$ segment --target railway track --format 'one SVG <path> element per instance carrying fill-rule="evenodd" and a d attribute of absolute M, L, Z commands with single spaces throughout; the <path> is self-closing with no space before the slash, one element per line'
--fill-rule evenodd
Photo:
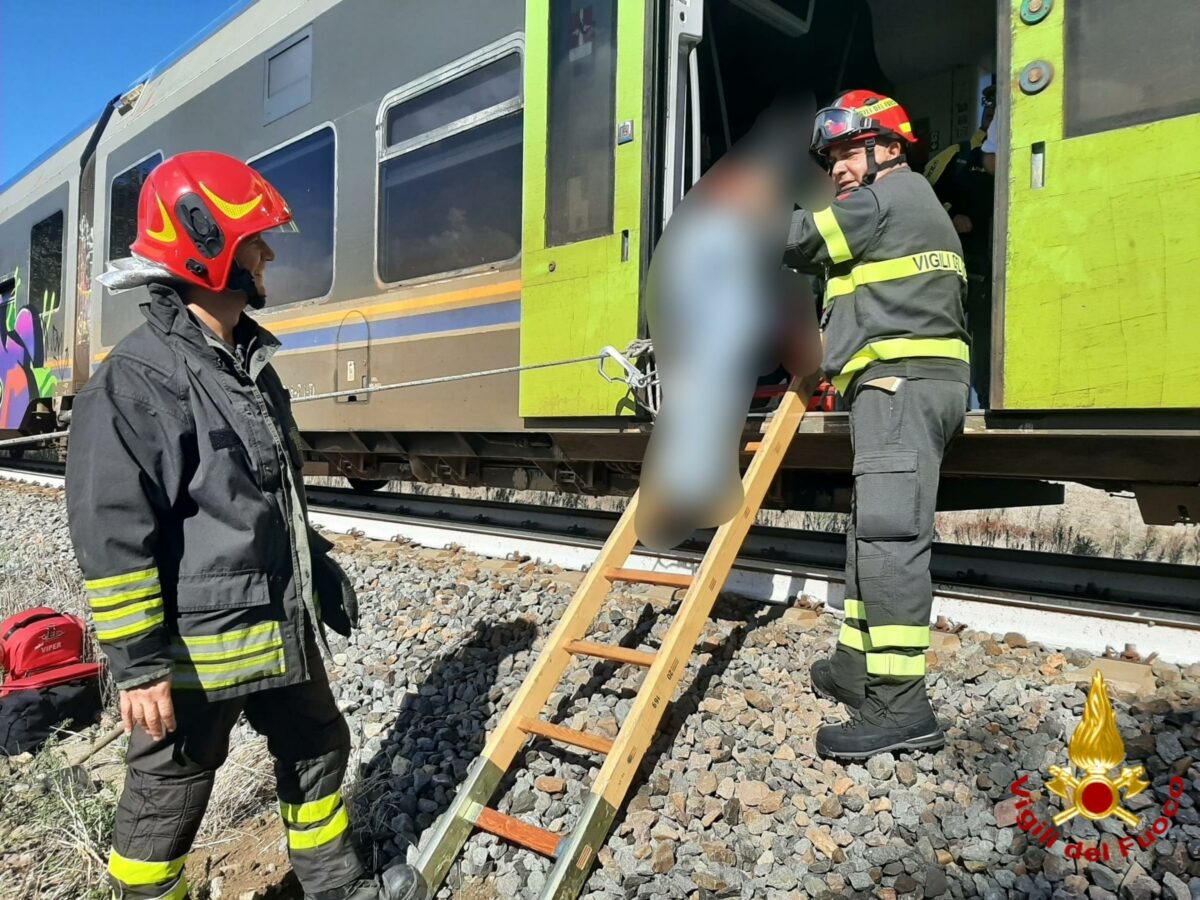
<path fill-rule="evenodd" d="M 1190 663 L 1200 657 L 1195 648 L 1200 627 L 1200 572 L 1193 566 L 935 543 L 931 565 L 935 589 L 935 616 L 988 632 L 1018 631 L 1049 646 L 1069 646 L 1097 653 L 1131 644 L 1144 654 L 1154 652 L 1167 661 Z M 529 557 L 570 569 L 587 569 L 619 516 L 617 512 L 396 493 L 359 494 L 348 489 L 308 486 L 311 521 L 329 530 L 383 540 L 399 539 L 438 548 L 453 546 L 492 557 Z M 752 529 L 726 586 L 726 591 L 766 602 L 789 602 L 798 596 L 840 608 L 845 547 L 843 535 L 760 526 Z M 710 535 L 702 533 L 669 554 L 641 553 L 632 558 L 631 565 L 656 571 L 690 573 L 702 555 Z M 62 485 L 62 465 L 24 460 L 19 467 L 0 468 L 0 477 L 49 485 Z"/>

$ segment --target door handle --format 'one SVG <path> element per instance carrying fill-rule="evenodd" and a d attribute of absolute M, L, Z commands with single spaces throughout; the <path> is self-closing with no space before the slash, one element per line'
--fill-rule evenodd
<path fill-rule="evenodd" d="M 1031 182 L 1030 187 L 1035 190 L 1043 188 L 1045 181 L 1045 142 L 1041 141 L 1034 143 L 1031 148 Z"/>

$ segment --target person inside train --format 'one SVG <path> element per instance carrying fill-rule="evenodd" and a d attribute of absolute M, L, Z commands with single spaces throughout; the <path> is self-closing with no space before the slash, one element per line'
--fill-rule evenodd
<path fill-rule="evenodd" d="M 972 383 L 971 408 L 987 408 L 990 391 L 990 350 L 992 339 L 991 285 L 992 279 L 992 226 L 995 208 L 995 184 L 994 171 L 995 85 L 990 85 L 982 91 L 980 127 L 970 139 L 948 147 L 929 161 L 922 171 L 934 188 L 960 236 L 967 273 L 966 319 L 972 347 Z"/>
<path fill-rule="evenodd" d="M 944 737 L 926 692 L 925 652 L 928 647 L 932 592 L 929 568 L 936 498 L 943 453 L 964 422 L 968 394 L 969 354 L 962 305 L 965 271 L 959 237 L 927 180 L 907 166 L 905 148 L 916 140 L 906 112 L 894 99 L 866 89 L 845 92 L 817 115 L 810 149 L 828 161 L 837 195 L 829 207 L 795 214 L 784 262 L 800 271 L 826 271 L 823 312 L 824 370 L 849 405 L 854 477 L 852 512 L 847 539 L 845 619 L 834 655 L 811 665 L 813 691 L 842 702 L 853 711 L 847 723 L 819 728 L 815 743 L 820 755 L 858 761 L 889 750 L 929 751 L 944 746 Z"/>
<path fill-rule="evenodd" d="M 351 582 L 327 553 L 333 546 L 308 525 L 299 440 L 287 392 L 270 363 L 280 341 L 243 312 L 266 302 L 265 272 L 274 255 L 263 233 L 292 225 L 292 214 L 280 193 L 251 167 L 219 152 L 186 152 L 159 163 L 141 188 L 133 253 L 99 278 L 113 291 L 146 285 L 145 322 L 117 344 L 77 396 L 73 409 L 66 483 L 70 535 L 84 578 L 96 634 L 119 693 L 120 716 L 129 735 L 126 778 L 116 814 L 108 872 L 117 897 L 184 898 L 188 892 L 184 866 L 240 713 L 268 740 L 292 866 L 307 897 L 316 900 L 407 900 L 417 895 L 415 871 L 401 866 L 376 877 L 366 871 L 353 845 L 341 787 L 350 749 L 349 728 L 332 695 L 318 647 L 326 626 L 347 635 L 358 619 Z"/>

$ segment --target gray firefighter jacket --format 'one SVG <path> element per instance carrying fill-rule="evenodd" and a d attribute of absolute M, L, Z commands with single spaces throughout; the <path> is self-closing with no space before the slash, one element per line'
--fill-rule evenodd
<path fill-rule="evenodd" d="M 822 318 L 825 346 L 823 369 L 843 396 L 852 396 L 851 383 L 869 367 L 874 375 L 892 374 L 897 366 L 923 365 L 928 376 L 967 382 L 969 378 L 969 349 L 963 309 L 966 279 L 961 243 L 951 221 L 925 177 L 905 168 L 839 195 L 828 208 L 812 212 L 800 210 L 794 215 L 784 262 L 800 271 L 826 274 Z"/>
<path fill-rule="evenodd" d="M 172 289 L 156 284 L 142 309 L 147 321 L 119 342 L 77 396 L 73 407 L 66 481 L 70 534 L 83 575 L 97 636 L 119 689 L 133 688 L 171 674 L 173 690 L 197 690 L 216 700 L 305 681 L 321 659 L 311 651 L 314 634 L 322 625 L 314 593 L 314 574 L 322 589 L 321 605 L 352 598 L 330 598 L 326 585 L 347 586 L 345 577 L 327 577 L 336 564 L 325 555 L 332 545 L 307 525 L 299 436 L 290 409 L 290 396 L 269 362 L 280 342 L 244 314 L 235 331 L 235 347 L 229 347 L 199 323 Z"/>

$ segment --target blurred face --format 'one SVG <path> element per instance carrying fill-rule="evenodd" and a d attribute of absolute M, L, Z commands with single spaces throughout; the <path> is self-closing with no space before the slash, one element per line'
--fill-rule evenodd
<path fill-rule="evenodd" d="M 275 258 L 273 251 L 260 234 L 241 242 L 235 253 L 235 259 L 237 263 L 249 272 L 253 278 L 256 289 L 265 297 L 267 293 L 264 278 L 264 274 L 268 263 Z"/>
<path fill-rule="evenodd" d="M 865 146 L 860 142 L 848 142 L 832 145 L 829 149 L 829 157 L 832 163 L 831 176 L 838 191 L 842 192 L 861 185 L 868 172 L 868 160 Z M 876 164 L 880 165 L 897 157 L 901 154 L 900 144 L 894 142 L 883 144 L 877 143 L 874 149 Z M 889 169 L 881 173 L 881 176 L 893 170 Z"/>

